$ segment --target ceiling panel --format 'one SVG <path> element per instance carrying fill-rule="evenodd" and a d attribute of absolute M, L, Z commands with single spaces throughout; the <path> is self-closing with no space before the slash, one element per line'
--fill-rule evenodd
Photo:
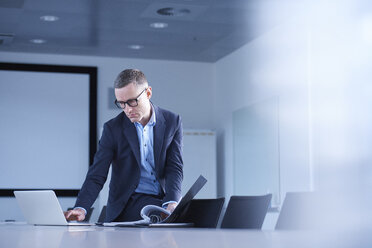
<path fill-rule="evenodd" d="M 12 43 L 0 45 L 0 51 L 72 54 L 142 58 L 214 62 L 242 46 L 264 31 L 255 29 L 254 17 L 260 2 L 266 3 L 271 0 L 170 0 L 166 1 L 160 0 L 49 0 L 17 0 L 13 1 L 1 0 L 0 5 L 0 34 L 15 34 Z M 41 21 L 40 17 L 46 15 L 53 15 L 59 17 L 58 21 L 52 22 Z M 149 26 L 155 22 L 163 22 L 168 25 L 163 29 L 155 29 Z M 29 41 L 33 39 L 42 39 L 46 42 L 42 44 L 34 44 Z M 130 49 L 130 45 L 141 45 L 140 49 L 136 50 Z M 162 15 L 158 13 L 160 8 L 167 8 Z"/>

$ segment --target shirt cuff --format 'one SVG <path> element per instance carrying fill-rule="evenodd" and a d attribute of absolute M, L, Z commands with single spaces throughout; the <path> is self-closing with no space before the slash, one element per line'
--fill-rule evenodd
<path fill-rule="evenodd" d="M 87 212 L 85 208 L 79 207 L 75 207 L 74 210 L 77 209 L 82 209 L 85 213 L 86 216 Z"/>
<path fill-rule="evenodd" d="M 169 203 L 177 203 L 177 201 L 169 201 L 164 203 L 163 202 L 162 207 L 166 209 Z"/>

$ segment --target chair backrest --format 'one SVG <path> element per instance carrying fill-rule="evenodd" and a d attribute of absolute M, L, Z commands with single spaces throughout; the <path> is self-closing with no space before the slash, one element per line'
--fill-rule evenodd
<path fill-rule="evenodd" d="M 89 222 L 94 209 L 94 207 L 93 207 L 88 210 L 84 220 L 84 222 Z M 68 210 L 72 210 L 74 208 L 69 207 L 71 208 L 66 209 Z"/>
<path fill-rule="evenodd" d="M 319 214 L 320 211 L 321 213 L 319 201 L 317 198 L 317 194 L 313 192 L 288 192 L 284 200 L 275 228 L 277 230 L 290 230 L 309 229 L 316 228 L 317 222 L 319 222 L 314 214 L 320 215 Z"/>
<path fill-rule="evenodd" d="M 177 222 L 194 223 L 194 227 L 203 228 L 216 228 L 218 223 L 219 218 L 222 210 L 225 199 L 223 196 L 222 198 L 212 199 L 193 199 L 188 206 L 183 218 L 177 220 Z"/>
<path fill-rule="evenodd" d="M 103 206 L 98 219 L 97 221 L 98 223 L 102 223 L 105 222 L 106 212 L 106 205 Z"/>
<path fill-rule="evenodd" d="M 271 193 L 266 195 L 256 196 L 231 196 L 230 200 L 227 207 L 223 220 L 221 224 L 221 228 L 234 228 L 257 229 L 261 229 L 263 223 L 272 197 Z"/>

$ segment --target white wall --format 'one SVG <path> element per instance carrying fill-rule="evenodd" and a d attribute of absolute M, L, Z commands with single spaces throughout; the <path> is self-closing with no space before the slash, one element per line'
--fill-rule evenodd
<path fill-rule="evenodd" d="M 279 26 L 217 62 L 216 69 L 217 98 L 224 104 L 220 104 L 216 119 L 219 134 L 218 144 L 219 150 L 218 154 L 219 180 L 226 183 L 218 190 L 227 196 L 234 195 L 233 182 L 234 165 L 233 161 L 232 112 L 238 109 L 256 102 L 268 99 L 274 96 L 279 96 L 279 139 L 281 195 L 288 191 L 305 191 L 310 189 L 309 161 L 308 154 L 308 103 L 307 90 L 308 86 L 307 75 L 307 53 L 306 32 L 297 33 L 297 26 L 289 22 Z M 263 227 L 274 227 L 275 217 L 267 216 L 274 219 L 268 224 Z"/>
<path fill-rule="evenodd" d="M 370 113 L 372 108 L 372 88 L 371 84 L 372 52 L 372 5 L 370 1 L 351 1 L 343 0 L 341 4 L 329 3 L 323 3 L 313 7 L 318 17 L 311 22 L 311 30 L 312 34 L 311 43 L 311 97 L 312 115 L 311 119 L 312 135 L 312 155 L 314 167 L 314 178 L 315 186 L 318 190 L 329 192 L 336 197 L 337 208 L 333 211 L 339 216 L 345 216 L 343 222 L 350 226 L 356 227 L 371 226 L 370 207 L 372 200 L 371 196 L 372 160 L 372 117 Z M 327 7 L 333 11 L 323 11 Z"/>
<path fill-rule="evenodd" d="M 279 96 L 279 125 L 280 173 L 282 201 L 286 192 L 290 191 L 329 190 L 338 197 L 334 211 L 341 217 L 348 215 L 350 223 L 363 222 L 364 214 L 368 214 L 370 200 L 366 200 L 365 195 L 370 195 L 370 191 L 372 171 L 370 165 L 372 161 L 372 156 L 370 152 L 372 119 L 368 111 L 372 108 L 370 77 L 372 42 L 372 14 L 365 9 L 371 5 L 363 1 L 346 1 L 309 1 L 306 5 L 289 8 L 285 5 L 274 11 L 287 16 L 276 27 L 216 63 L 216 97 L 219 103 L 216 115 L 218 138 L 218 157 L 219 181 L 224 182 L 219 189 L 221 193 L 227 196 L 234 194 L 233 181 L 234 161 L 233 157 L 232 114 L 235 110 L 272 96 Z M 263 228 L 271 229 L 275 223 L 276 214 L 269 214 Z M 351 198 L 345 197 L 346 194 L 358 195 L 357 201 L 350 204 Z M 262 10 L 263 15 L 270 19 L 271 14 L 270 10 Z M 263 17 L 257 25 L 266 25 Z M 343 226 L 342 223 L 334 223 L 332 227 Z"/>

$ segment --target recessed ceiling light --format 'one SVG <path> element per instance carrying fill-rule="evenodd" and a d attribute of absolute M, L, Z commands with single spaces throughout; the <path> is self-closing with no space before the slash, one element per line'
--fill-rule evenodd
<path fill-rule="evenodd" d="M 46 42 L 46 40 L 42 39 L 31 39 L 30 42 L 37 44 L 42 44 Z"/>
<path fill-rule="evenodd" d="M 153 22 L 155 23 L 151 23 L 150 26 L 150 27 L 159 29 L 168 27 L 168 24 L 167 23 L 159 22 Z"/>
<path fill-rule="evenodd" d="M 135 50 L 139 50 L 143 48 L 143 46 L 141 45 L 129 45 L 128 48 Z"/>
<path fill-rule="evenodd" d="M 42 16 L 39 18 L 43 21 L 52 22 L 59 20 L 59 17 L 50 15 L 44 15 L 46 16 Z"/>

